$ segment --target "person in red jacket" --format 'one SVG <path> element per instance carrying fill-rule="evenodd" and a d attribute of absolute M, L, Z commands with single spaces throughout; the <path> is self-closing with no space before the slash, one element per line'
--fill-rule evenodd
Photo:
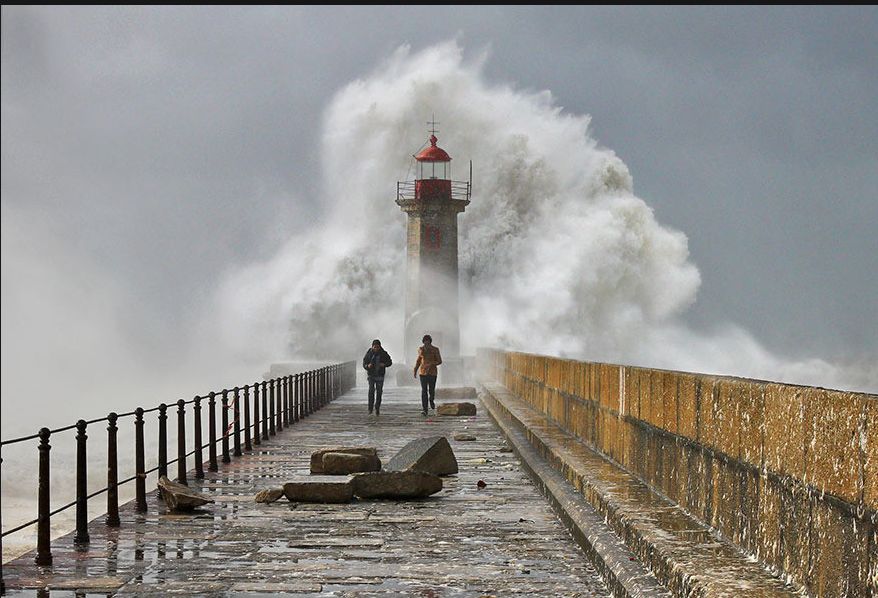
<path fill-rule="evenodd" d="M 414 368 L 414 377 L 417 378 L 420 372 L 420 380 L 422 391 L 422 415 L 427 416 L 428 401 L 431 409 L 435 410 L 435 389 L 438 372 L 437 366 L 442 363 L 441 355 L 438 347 L 432 346 L 432 337 L 427 333 L 422 339 L 423 344 L 418 350 L 418 356 Z"/>

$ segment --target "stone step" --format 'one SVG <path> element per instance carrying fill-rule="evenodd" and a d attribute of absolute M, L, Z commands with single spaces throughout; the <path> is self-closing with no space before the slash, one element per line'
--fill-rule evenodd
<path fill-rule="evenodd" d="M 526 438 L 533 449 L 567 480 L 567 489 L 575 488 L 579 497 L 600 515 L 630 550 L 674 596 L 741 596 L 767 597 L 801 595 L 800 590 L 771 573 L 752 557 L 745 554 L 730 542 L 721 538 L 708 526 L 688 514 L 675 503 L 655 492 L 635 476 L 569 434 L 499 384 L 486 382 L 482 387 L 482 403 L 506 434 L 511 446 L 516 447 L 516 440 Z M 581 543 L 588 530 L 574 529 L 573 534 Z M 542 484 L 547 491 L 554 482 L 547 478 Z M 597 563 L 600 568 L 612 567 L 613 563 Z M 567 505 L 569 511 L 577 510 L 574 502 Z M 517 450 L 524 461 L 525 451 Z M 595 553 L 585 545 L 586 553 Z"/>

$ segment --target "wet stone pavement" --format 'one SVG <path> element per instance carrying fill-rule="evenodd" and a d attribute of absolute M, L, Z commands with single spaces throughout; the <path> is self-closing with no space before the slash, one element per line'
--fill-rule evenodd
<path fill-rule="evenodd" d="M 343 596 L 400 595 L 423 596 L 607 596 L 611 593 L 521 468 L 513 453 L 503 451 L 505 441 L 480 404 L 474 417 L 421 417 L 419 388 L 386 388 L 380 419 L 366 414 L 365 390 L 361 385 L 283 432 L 198 482 L 190 480 L 190 486 L 208 494 L 217 502 L 194 514 L 169 514 L 151 492 L 148 514 L 135 514 L 131 502 L 121 509 L 122 528 L 107 529 L 99 518 L 90 524 L 91 542 L 87 550 L 75 551 L 71 534 L 53 542 L 54 567 L 41 573 L 33 564 L 33 552 L 3 566 L 8 595 L 95 596 L 115 595 L 164 596 L 328 595 Z M 308 475 L 310 453 L 324 447 L 347 445 L 376 446 L 384 464 L 411 439 L 437 435 L 446 435 L 458 459 L 460 474 L 443 478 L 444 490 L 429 498 L 409 501 L 361 500 L 339 505 L 293 504 L 284 499 L 272 504 L 255 504 L 252 497 L 261 489 L 280 486 L 295 475 Z M 454 441 L 453 435 L 462 432 L 474 435 L 477 441 Z"/>

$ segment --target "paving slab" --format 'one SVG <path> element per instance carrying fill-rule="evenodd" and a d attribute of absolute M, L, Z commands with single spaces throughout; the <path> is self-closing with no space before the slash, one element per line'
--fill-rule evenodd
<path fill-rule="evenodd" d="M 54 566 L 41 570 L 33 565 L 33 552 L 3 565 L 7 595 L 33 595 L 41 588 L 75 588 L 104 595 L 303 596 L 315 595 L 360 596 L 494 596 L 509 595 L 608 597 L 610 591 L 529 478 L 514 454 L 505 451 L 505 439 L 484 411 L 470 417 L 422 417 L 419 389 L 386 387 L 380 417 L 367 415 L 366 388 L 355 388 L 316 413 L 288 427 L 268 441 L 199 481 L 190 476 L 190 487 L 206 494 L 216 502 L 191 515 L 169 514 L 150 492 L 148 513 L 138 515 L 130 502 L 120 509 L 121 528 L 105 528 L 100 517 L 90 524 L 91 543 L 86 550 L 74 550 L 71 533 L 53 542 Z M 338 446 L 375 446 L 381 459 L 387 460 L 412 439 L 439 435 L 447 437 L 459 462 L 459 473 L 443 478 L 443 490 L 429 498 L 414 500 L 355 500 L 349 504 L 255 503 L 252 498 L 260 491 L 309 474 L 312 452 Z M 476 441 L 454 441 L 454 434 L 474 434 Z"/>

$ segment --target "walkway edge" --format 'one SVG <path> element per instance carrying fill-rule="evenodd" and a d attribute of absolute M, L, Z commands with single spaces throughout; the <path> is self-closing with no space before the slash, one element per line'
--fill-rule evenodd
<path fill-rule="evenodd" d="M 643 566 L 636 556 L 605 522 L 595 510 L 534 448 L 523 431 L 515 426 L 516 421 L 487 388 L 481 385 L 480 400 L 490 417 L 502 432 L 534 483 L 546 497 L 565 526 L 599 572 L 616 598 L 671 597 L 671 593 L 659 583 L 654 574 Z"/>

